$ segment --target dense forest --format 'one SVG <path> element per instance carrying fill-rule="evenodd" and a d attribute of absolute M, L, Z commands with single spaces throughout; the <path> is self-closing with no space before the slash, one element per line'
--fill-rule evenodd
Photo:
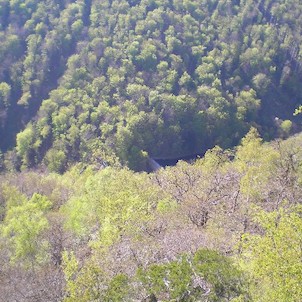
<path fill-rule="evenodd" d="M 302 48 L 302 4 L 296 0 L 0 0 L 0 301 L 91 302 L 147 301 L 258 302 L 300 302 L 302 295 L 302 133 Z M 190 162 L 180 161 L 175 165 L 151 171 L 150 160 L 165 159 L 175 163 L 178 158 L 196 159 Z"/>
<path fill-rule="evenodd" d="M 191 0 L 159 1 L 153 0 L 105 1 L 89 0 L 67 1 L 59 0 L 37 1 L 33 0 L 19 1 L 0 0 L 0 78 L 1 148 L 5 155 L 3 160 L 8 169 L 23 169 L 41 164 L 48 167 L 49 171 L 63 172 L 77 162 L 101 165 L 105 163 L 118 161 L 134 170 L 145 170 L 147 154 L 156 158 L 171 158 L 203 153 L 216 145 L 226 148 L 236 145 L 252 125 L 258 129 L 265 140 L 287 135 L 300 129 L 299 117 L 293 117 L 294 110 L 301 104 L 302 86 L 301 43 L 302 5 L 296 0 L 261 1 L 249 0 Z"/>
<path fill-rule="evenodd" d="M 137 173 L 125 168 L 109 167 L 98 170 L 78 164 L 62 175 L 54 173 L 48 174 L 32 171 L 2 175 L 0 195 L 1 201 L 0 255 L 1 259 L 0 284 L 1 301 L 62 301 L 66 302 L 119 301 L 145 301 L 262 302 L 299 302 L 302 295 L 302 185 L 302 136 L 296 136 L 285 141 L 276 141 L 270 144 L 263 143 L 254 127 L 246 136 L 235 151 L 224 151 L 218 147 L 213 148 L 193 164 L 179 162 L 176 166 L 161 169 L 155 173 Z"/>

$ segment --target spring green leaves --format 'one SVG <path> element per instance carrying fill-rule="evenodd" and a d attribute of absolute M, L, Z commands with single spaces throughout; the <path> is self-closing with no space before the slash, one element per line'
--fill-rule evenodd
<path fill-rule="evenodd" d="M 248 271 L 251 277 L 251 292 L 254 300 L 261 302 L 275 301 L 282 302 L 292 302 L 297 301 L 301 298 L 302 292 L 301 286 L 302 280 L 302 221 L 301 216 L 302 210 L 300 205 L 289 210 L 281 208 L 277 211 L 267 213 L 259 209 L 255 219 L 263 229 L 263 235 L 258 235 L 246 234 L 244 237 L 243 253 L 242 258 L 245 270 Z"/>
<path fill-rule="evenodd" d="M 24 262 L 27 265 L 35 265 L 44 262 L 47 258 L 48 242 L 42 237 L 43 233 L 49 226 L 48 221 L 45 215 L 50 208 L 51 204 L 46 197 L 39 194 L 34 194 L 30 200 L 21 197 L 18 204 L 11 204 L 7 210 L 5 218 L 1 227 L 1 234 L 3 238 L 5 238 L 10 250 L 10 259 L 13 263 L 19 260 Z"/>

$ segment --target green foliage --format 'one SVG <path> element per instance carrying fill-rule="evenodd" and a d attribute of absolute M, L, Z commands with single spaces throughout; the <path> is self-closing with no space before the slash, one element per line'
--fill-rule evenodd
<path fill-rule="evenodd" d="M 25 165 L 30 165 L 30 154 L 32 150 L 35 138 L 35 134 L 34 130 L 32 126 L 30 126 L 21 132 L 17 135 L 17 147 L 16 147 L 18 155 L 22 158 L 22 163 Z"/>
<path fill-rule="evenodd" d="M 131 293 L 129 284 L 129 279 L 127 275 L 122 274 L 118 274 L 110 280 L 110 283 L 109 283 L 104 296 L 103 301 L 110 302 L 115 302 L 124 301 L 128 298 L 131 297 Z"/>
<path fill-rule="evenodd" d="M 295 116 L 299 114 L 301 114 L 302 110 L 302 106 L 299 106 L 299 107 L 295 109 L 294 113 L 294 117 Z"/>
<path fill-rule="evenodd" d="M 11 200 L 9 203 L 3 223 L 1 227 L 1 236 L 6 239 L 10 249 L 10 259 L 13 264 L 20 259 L 26 264 L 31 266 L 42 263 L 47 260 L 47 256 L 48 242 L 40 238 L 42 234 L 48 227 L 48 221 L 45 215 L 51 204 L 46 197 L 35 193 L 30 200 L 22 199 L 16 203 Z"/>
<path fill-rule="evenodd" d="M 84 301 L 82 302 L 96 301 L 102 297 L 102 293 L 101 290 L 103 290 L 104 274 L 100 268 L 93 264 L 93 262 L 89 263 L 83 268 L 79 270 L 79 264 L 76 258 L 73 253 L 69 254 L 67 252 L 63 252 L 63 268 L 65 276 L 66 282 L 66 295 L 63 301 L 66 302 Z"/>
<path fill-rule="evenodd" d="M 245 294 L 244 283 L 245 282 L 242 271 L 238 270 L 232 262 L 232 260 L 212 250 L 200 250 L 194 255 L 194 259 L 193 261 L 196 273 L 204 278 L 206 282 L 210 284 L 212 288 L 210 294 L 210 301 L 233 301 L 232 299 L 236 298 L 241 296 L 243 298 Z"/>
<path fill-rule="evenodd" d="M 284 137 L 288 137 L 292 129 L 292 125 L 293 125 L 292 121 L 288 120 L 283 120 L 280 126 L 280 127 L 282 134 L 280 134 Z"/>
<path fill-rule="evenodd" d="M 260 102 L 261 101 L 256 98 L 256 93 L 257 92 L 252 89 L 248 91 L 242 91 L 235 99 L 235 101 L 237 105 L 237 115 L 239 120 L 243 120 L 247 119 L 252 120 L 254 115 L 255 118 L 255 115 L 260 107 Z"/>
<path fill-rule="evenodd" d="M 51 149 L 50 149 L 45 156 L 45 160 L 44 158 L 45 163 L 50 171 L 53 172 L 62 173 L 65 169 L 66 159 L 66 155 L 64 151 L 63 150 Z"/>
<path fill-rule="evenodd" d="M 93 259 L 89 260 L 81 269 L 78 261 L 73 253 L 63 252 L 63 267 L 66 283 L 66 293 L 63 302 L 71 302 L 80 301 L 84 302 L 97 301 L 115 302 L 122 301 L 129 296 L 129 292 L 128 277 L 123 274 L 118 274 L 111 279 L 108 278 Z"/>
<path fill-rule="evenodd" d="M 242 272 L 237 269 L 230 259 L 212 250 L 202 249 L 197 251 L 192 259 L 187 255 L 182 256 L 178 260 L 170 262 L 166 264 L 158 264 L 150 266 L 147 270 L 138 270 L 138 277 L 149 294 L 154 296 L 163 301 L 197 301 L 201 298 L 207 301 L 232 301 L 237 298 L 241 297 L 245 302 L 244 278 Z"/>
<path fill-rule="evenodd" d="M 81 268 L 73 253 L 69 254 L 65 252 L 63 255 L 63 266 L 66 282 L 66 295 L 64 301 L 93 301 L 97 300 L 108 301 L 132 301 L 136 296 L 141 294 L 137 291 L 143 291 L 150 297 L 164 301 L 199 301 L 204 298 L 207 301 L 247 301 L 247 296 L 244 289 L 244 278 L 242 272 L 235 268 L 231 260 L 215 251 L 205 249 L 197 251 L 193 258 L 188 255 L 183 255 L 176 260 L 162 264 L 157 264 L 151 265 L 145 269 L 139 268 L 134 277 L 130 277 L 124 274 L 117 274 L 111 278 L 102 271 L 99 265 L 93 257 L 87 261 Z"/>
<path fill-rule="evenodd" d="M 3 300 L 96 301 L 117 301 L 149 298 L 171 301 L 248 301 L 240 270 L 223 254 L 241 252 L 247 265 L 242 267 L 249 273 L 251 297 L 256 301 L 297 301 L 301 298 L 300 242 L 300 210 L 293 206 L 301 201 L 301 142 L 295 138 L 289 143 L 276 142 L 272 146 L 262 142 L 256 128 L 268 139 L 278 136 L 284 139 L 300 128 L 301 74 L 301 29 L 302 4 L 295 0 L 258 1 L 194 0 L 122 0 L 69 1 L 55 0 L 0 0 L 0 132 L 1 166 L 12 172 L 21 168 L 22 172 L 1 174 L 0 207 L 1 234 L 0 241 L 1 274 L 5 276 L 1 292 Z M 223 148 L 234 147 L 251 127 L 236 151 L 227 152 L 216 146 L 192 166 L 183 162 L 174 167 L 153 174 L 135 173 L 120 167 L 125 166 L 136 171 L 146 170 L 148 158 L 170 158 L 202 153 L 217 145 Z M 260 217 L 252 221 L 251 213 L 255 203 L 261 206 Z M 284 200 L 289 200 L 284 209 L 276 212 Z M 38 168 L 38 172 L 28 172 L 27 168 Z M 200 250 L 204 246 L 218 250 Z M 134 275 L 139 266 L 138 280 Z"/>
<path fill-rule="evenodd" d="M 42 3 L 35 0 L 9 2 L 5 0 L 0 13 L 0 57 L 2 64 L 0 70 L 0 105 L 4 119 L 3 134 L 10 138 L 0 145 L 6 150 L 13 147 L 15 134 L 20 134 L 17 144 L 18 155 L 25 167 L 46 162 L 50 170 L 63 172 L 65 168 L 78 161 L 93 164 L 99 161 L 96 155 L 100 150 L 113 154 L 123 164 L 137 171 L 146 169 L 146 161 L 141 152 L 157 157 L 176 157 L 203 152 L 216 145 L 227 148 L 237 143 L 251 125 L 255 126 L 270 138 L 277 135 L 286 137 L 289 132 L 280 128 L 274 121 L 276 115 L 288 120 L 299 102 L 301 76 L 299 58 L 299 47 L 301 36 L 294 27 L 300 19 L 301 6 L 297 1 L 291 3 L 288 15 L 280 0 L 271 5 L 260 5 L 258 10 L 251 10 L 251 1 L 241 2 L 237 4 L 223 0 L 213 2 L 193 0 L 167 1 L 114 1 L 110 4 L 97 1 L 71 1 L 50 0 Z M 12 122 L 13 112 L 18 112 L 19 123 L 11 127 Z M 61 149 L 58 159 L 54 159 L 53 147 Z M 22 136 L 27 138 L 32 147 L 25 146 Z M 31 121 L 24 130 L 22 125 L 23 121 Z"/>
<path fill-rule="evenodd" d="M 157 204 L 157 192 L 150 182 L 149 185 L 146 175 L 136 175 L 127 170 L 114 171 L 112 168 L 106 168 L 98 173 L 94 176 L 89 177 L 84 185 L 83 190 L 78 196 L 74 196 L 64 207 L 64 212 L 67 216 L 66 226 L 81 236 L 94 229 L 96 232 L 95 239 L 90 242 L 96 247 L 99 246 L 109 246 L 119 240 L 120 236 L 130 233 L 134 236 L 140 225 L 141 225 L 152 219 L 152 214 L 151 209 Z"/>
<path fill-rule="evenodd" d="M 146 272 L 139 272 L 139 277 L 150 294 L 153 294 L 158 297 L 167 297 L 169 300 L 174 299 L 180 300 L 183 296 L 186 296 L 190 289 L 189 286 L 192 276 L 191 277 L 192 271 L 189 262 L 184 258 L 174 262 L 164 265 L 154 265 L 149 268 Z"/>
<path fill-rule="evenodd" d="M 263 187 L 265 187 L 270 177 L 273 175 L 276 161 L 280 155 L 271 146 L 263 144 L 262 140 L 259 136 L 258 132 L 255 128 L 251 128 L 247 135 L 242 139 L 241 144 L 237 149 L 236 156 L 235 158 L 238 169 L 243 175 L 241 179 L 241 192 L 249 198 L 257 197 L 261 191 Z"/>
<path fill-rule="evenodd" d="M 264 234 L 260 235 L 246 234 L 244 237 L 244 242 L 242 258 L 242 266 L 250 273 L 251 281 L 251 292 L 255 301 L 298 301 L 302 295 L 301 290 L 302 279 L 301 244 L 302 225 L 301 216 L 301 207 L 299 206 L 289 211 L 281 208 L 277 211 L 268 213 L 258 209 L 255 218 L 256 222 L 263 228 Z"/>
<path fill-rule="evenodd" d="M 216 147 L 208 151 L 204 157 L 191 164 L 181 161 L 174 167 L 162 169 L 155 173 L 138 173 L 119 167 L 90 166 L 79 163 L 63 175 L 28 171 L 0 174 L 0 256 L 3 262 L 2 271 L 11 280 L 11 284 L 6 283 L 7 292 L 15 298 L 29 297 L 28 288 L 38 293 L 37 288 L 43 288 L 41 298 L 45 296 L 51 301 L 129 301 L 138 300 L 231 302 L 264 301 L 298 301 L 301 295 L 301 207 L 298 202 L 301 198 L 301 136 L 296 136 L 286 141 L 277 141 L 271 144 L 263 143 L 256 129 L 252 128 L 235 152 Z M 17 286 L 22 293 L 11 290 Z"/>
<path fill-rule="evenodd" d="M 10 102 L 11 87 L 10 85 L 4 82 L 0 83 L 0 108 L 7 107 L 10 105 L 9 100 Z"/>

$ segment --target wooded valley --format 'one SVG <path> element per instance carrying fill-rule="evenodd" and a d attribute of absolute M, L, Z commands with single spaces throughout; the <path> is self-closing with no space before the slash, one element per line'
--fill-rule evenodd
<path fill-rule="evenodd" d="M 296 0 L 152 0 L 0 0 L 0 301 L 91 302 L 145 301 L 260 302 L 300 302 L 302 295 L 302 118 L 302 3 Z M 151 171 L 149 159 L 164 159 L 172 165 Z M 175 162 L 180 158 L 195 160 Z"/>

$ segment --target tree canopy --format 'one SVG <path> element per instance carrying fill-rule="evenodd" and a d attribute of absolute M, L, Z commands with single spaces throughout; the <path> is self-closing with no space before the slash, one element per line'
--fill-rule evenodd
<path fill-rule="evenodd" d="M 301 56 L 299 46 L 301 42 L 301 4 L 297 1 L 233 1 L 223 0 L 157 1 L 153 0 L 135 1 L 79 1 L 49 0 L 43 3 L 34 0 L 18 1 L 1 0 L 0 21 L 0 61 L 0 82 L 1 138 L 1 149 L 5 151 L 16 146 L 18 160 L 15 165 L 17 169 L 44 164 L 52 171 L 62 172 L 76 162 L 95 163 L 113 155 L 123 164 L 135 170 L 145 170 L 143 151 L 154 157 L 179 157 L 190 154 L 201 154 L 217 144 L 224 148 L 236 145 L 252 126 L 257 127 L 266 140 L 279 136 L 286 137 L 299 129 L 299 116 L 293 116 L 293 111 L 301 104 Z M 25 142 L 31 133 L 32 138 Z"/>

